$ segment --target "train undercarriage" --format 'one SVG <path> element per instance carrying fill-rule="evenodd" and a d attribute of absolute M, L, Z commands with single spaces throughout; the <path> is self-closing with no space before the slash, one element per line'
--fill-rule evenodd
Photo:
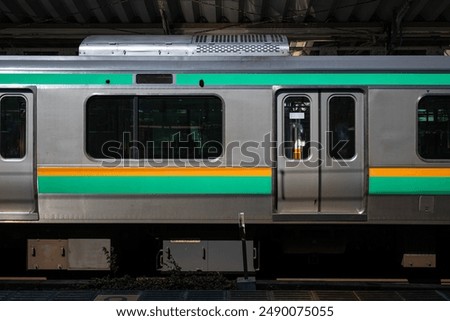
<path fill-rule="evenodd" d="M 0 276 L 17 276 L 80 277 L 113 275 L 154 276 L 169 272 L 175 267 L 185 271 L 216 271 L 231 275 L 244 273 L 242 238 L 237 225 L 172 225 L 122 224 L 66 224 L 62 225 L 44 224 L 19 224 L 0 227 L 2 262 Z M 246 231 L 248 272 L 256 277 L 273 278 L 417 278 L 441 279 L 450 277 L 450 227 L 431 225 L 336 225 L 319 224 L 315 225 L 248 225 Z M 81 250 L 84 256 L 76 256 Z"/>

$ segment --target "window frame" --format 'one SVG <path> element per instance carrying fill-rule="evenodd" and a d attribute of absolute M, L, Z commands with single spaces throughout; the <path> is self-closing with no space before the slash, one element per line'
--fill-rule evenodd
<path fill-rule="evenodd" d="M 448 158 L 428 158 L 421 155 L 420 150 L 419 141 L 420 143 L 420 131 L 419 111 L 421 103 L 424 99 L 436 97 L 447 97 L 449 102 L 448 112 L 449 118 L 450 118 L 450 94 L 444 93 L 431 93 L 419 97 L 417 101 L 415 112 L 416 135 L 416 140 L 415 144 L 416 152 L 417 157 L 424 162 L 431 163 L 439 163 L 437 162 L 446 163 L 450 163 L 450 154 Z M 447 134 L 450 135 L 450 126 Z M 448 145 L 450 142 L 450 136 L 449 139 Z M 449 120 L 449 127 L 450 125 L 450 119 Z"/>
<path fill-rule="evenodd" d="M 19 155 L 19 157 L 5 157 L 2 153 L 2 147 L 0 144 L 0 158 L 4 161 L 20 161 L 26 158 L 28 154 L 27 146 L 29 138 L 27 137 L 28 133 L 28 120 L 29 116 L 28 105 L 28 101 L 26 97 L 22 95 L 18 94 L 5 94 L 0 97 L 0 141 L 3 140 L 2 135 L 2 130 L 1 125 L 3 113 L 2 112 L 2 103 L 4 99 L 12 97 L 19 98 L 23 99 L 24 104 L 25 118 L 23 122 L 23 132 L 21 132 L 19 136 L 23 136 L 23 143 L 22 141 L 23 146 L 19 146 L 19 150 L 23 148 L 23 155 Z"/>
<path fill-rule="evenodd" d="M 311 147 L 312 125 L 312 109 L 313 99 L 307 94 L 302 93 L 298 94 L 288 95 L 283 98 L 282 104 L 283 108 L 282 115 L 283 113 L 282 122 L 282 136 L 283 134 L 282 141 L 283 143 L 282 154 L 285 159 L 291 162 L 294 161 L 300 162 L 304 162 L 308 160 L 312 157 L 311 152 Z M 289 157 L 286 152 L 287 148 L 286 144 L 290 143 L 294 144 L 296 143 L 286 140 L 286 132 L 288 124 L 286 122 L 286 111 L 287 105 L 285 107 L 286 101 L 291 98 L 295 99 L 300 98 L 306 98 L 309 103 L 308 118 L 309 116 L 309 126 L 308 131 L 309 129 L 308 137 L 305 137 L 305 144 L 303 148 L 307 151 L 307 156 L 303 158 L 303 149 L 302 151 L 302 156 L 299 160 L 294 157 Z M 294 149 L 294 146 L 291 147 Z"/>
<path fill-rule="evenodd" d="M 132 94 L 95 94 L 87 98 L 85 102 L 84 115 L 84 152 L 87 158 L 95 161 L 100 160 L 131 161 L 146 161 L 150 162 L 155 161 L 159 162 L 163 160 L 171 162 L 174 161 L 192 160 L 206 162 L 215 160 L 215 159 L 223 157 L 226 151 L 225 144 L 225 104 L 223 98 L 215 94 L 165 94 L 161 95 L 157 94 Z M 95 157 L 90 154 L 88 150 L 89 129 L 88 125 L 89 111 L 89 103 L 91 99 L 99 97 L 106 99 L 109 98 L 129 98 L 132 102 L 132 122 L 131 126 L 132 130 L 131 135 L 132 135 L 131 140 L 132 142 L 136 137 L 139 142 L 139 117 L 134 109 L 139 107 L 139 100 L 149 98 L 169 98 L 174 99 L 185 98 L 200 99 L 205 98 L 216 99 L 220 104 L 220 127 L 221 125 L 220 133 L 221 139 L 220 143 L 221 147 L 220 155 L 212 157 L 193 158 L 171 157 L 148 157 L 147 151 L 145 157 L 136 157 L 134 154 L 127 157 L 116 158 L 104 156 L 105 157 Z"/>
<path fill-rule="evenodd" d="M 356 117 L 357 111 L 357 101 L 356 97 L 350 94 L 333 94 L 328 97 L 326 105 L 327 110 L 326 111 L 327 129 L 328 135 L 327 140 L 328 140 L 326 148 L 327 152 L 327 156 L 334 161 L 340 162 L 341 161 L 350 161 L 354 159 L 357 155 L 357 150 L 356 145 L 357 135 L 356 131 L 357 121 Z M 347 158 L 345 157 L 339 158 L 331 153 L 333 149 L 332 147 L 336 146 L 331 140 L 333 137 L 332 132 L 334 135 L 335 130 L 331 130 L 331 109 L 334 109 L 335 107 L 332 108 L 331 105 L 332 100 L 336 98 L 350 98 L 353 102 L 353 121 L 352 125 L 353 129 L 353 139 L 349 139 L 348 142 L 353 144 L 352 148 L 353 152 L 352 156 Z"/>

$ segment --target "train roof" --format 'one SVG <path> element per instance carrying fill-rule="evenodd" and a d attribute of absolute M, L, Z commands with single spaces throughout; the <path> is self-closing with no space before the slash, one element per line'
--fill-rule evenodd
<path fill-rule="evenodd" d="M 206 72 L 210 71 L 225 72 L 296 72 L 329 71 L 343 72 L 347 71 L 358 72 L 391 72 L 395 71 L 404 72 L 450 71 L 450 57 L 438 56 L 320 56 L 286 57 L 201 57 L 99 57 L 64 56 L 1 56 L 0 61 L 0 72 L 30 71 L 127 71 L 156 72 L 160 71 L 169 72 Z"/>
<path fill-rule="evenodd" d="M 289 55 L 289 46 L 287 37 L 278 35 L 216 35 L 201 36 L 90 36 L 81 43 L 78 56 L 0 56 L 0 72 L 56 72 L 60 71 L 89 72 L 98 71 L 119 72 L 124 71 L 180 73 L 187 72 L 226 72 L 234 73 L 281 72 L 285 73 L 294 72 L 432 72 L 450 71 L 450 57 L 440 56 L 307 56 L 293 57 Z"/>

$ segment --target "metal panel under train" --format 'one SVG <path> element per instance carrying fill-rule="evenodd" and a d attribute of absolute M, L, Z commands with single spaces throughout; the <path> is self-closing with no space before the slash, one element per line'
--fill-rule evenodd
<path fill-rule="evenodd" d="M 185 240 L 164 240 L 163 247 L 159 253 L 159 265 L 158 269 L 165 272 L 180 269 L 183 271 L 210 271 L 233 272 L 242 272 L 244 269 L 242 249 L 242 245 L 241 241 L 237 241 Z M 254 272 L 257 270 L 259 257 L 253 241 L 246 241 L 247 260 L 248 272 Z"/>
<path fill-rule="evenodd" d="M 111 253 L 111 243 L 109 239 L 71 239 L 65 240 L 43 239 L 28 239 L 28 256 L 27 265 L 29 270 L 110 270 L 109 262 Z"/>

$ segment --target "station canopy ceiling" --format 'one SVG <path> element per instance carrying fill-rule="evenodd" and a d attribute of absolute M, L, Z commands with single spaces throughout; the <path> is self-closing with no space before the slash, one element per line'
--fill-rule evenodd
<path fill-rule="evenodd" d="M 450 0 L 0 0 L 0 54 L 76 54 L 78 46 L 82 39 L 89 35 L 164 34 L 207 34 L 278 33 L 287 35 L 294 55 L 326 55 L 357 54 L 361 55 L 392 54 L 421 54 L 440 55 L 448 53 L 450 42 Z"/>

